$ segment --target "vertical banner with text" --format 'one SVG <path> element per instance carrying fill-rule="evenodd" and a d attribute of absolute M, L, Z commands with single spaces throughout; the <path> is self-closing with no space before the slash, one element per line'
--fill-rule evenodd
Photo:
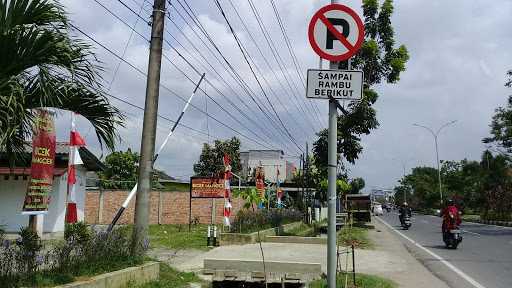
<path fill-rule="evenodd" d="M 29 215 L 43 214 L 47 213 L 50 200 L 50 194 L 53 188 L 53 180 L 56 142 L 56 138 L 53 114 L 49 111 L 42 109 L 37 111 L 34 123 L 32 141 L 32 151 L 31 174 L 23 207 L 22 214 Z"/>

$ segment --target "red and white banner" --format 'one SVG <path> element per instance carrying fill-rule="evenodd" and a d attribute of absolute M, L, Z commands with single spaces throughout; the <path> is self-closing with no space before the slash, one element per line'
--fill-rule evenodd
<path fill-rule="evenodd" d="M 51 198 L 50 194 L 53 189 L 53 180 L 56 142 L 55 127 L 52 113 L 43 109 L 39 109 L 36 113 L 33 130 L 32 143 L 32 149 L 31 176 L 28 186 L 26 195 L 24 202 L 22 213 L 26 215 L 47 214 L 49 204 Z"/>
<path fill-rule="evenodd" d="M 82 165 L 83 163 L 79 153 L 79 147 L 85 146 L 85 141 L 76 130 L 75 113 L 72 112 L 71 119 L 71 127 L 69 147 L 68 174 L 68 195 L 66 215 L 66 223 L 77 223 L 76 192 L 76 165 Z"/>
<path fill-rule="evenodd" d="M 224 202 L 224 225 L 226 226 L 230 226 L 230 219 L 232 207 L 231 200 L 231 195 L 230 180 L 232 176 L 231 169 L 231 160 L 229 157 L 229 155 L 225 154 L 223 159 L 225 168 L 224 175 L 224 183 L 225 189 Z"/>

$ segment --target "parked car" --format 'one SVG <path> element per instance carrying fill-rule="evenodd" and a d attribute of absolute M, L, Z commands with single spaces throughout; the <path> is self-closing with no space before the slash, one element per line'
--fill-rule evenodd
<path fill-rule="evenodd" d="M 381 204 L 375 204 L 373 210 L 374 215 L 378 216 L 383 215 L 383 209 Z"/>

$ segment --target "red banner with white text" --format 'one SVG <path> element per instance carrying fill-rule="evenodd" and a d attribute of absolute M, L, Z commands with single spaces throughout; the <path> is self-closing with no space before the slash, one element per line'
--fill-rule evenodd
<path fill-rule="evenodd" d="M 56 138 L 54 122 L 52 113 L 43 109 L 37 111 L 34 123 L 32 141 L 32 150 L 31 177 L 28 186 L 26 196 L 24 202 L 22 214 L 34 215 L 47 213 L 50 200 L 50 194 L 53 189 L 53 180 L 56 142 Z"/>

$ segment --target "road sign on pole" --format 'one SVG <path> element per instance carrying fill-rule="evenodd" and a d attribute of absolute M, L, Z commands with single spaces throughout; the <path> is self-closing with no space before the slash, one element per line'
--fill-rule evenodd
<path fill-rule="evenodd" d="M 328 99 L 332 98 L 336 99 L 361 100 L 363 88 L 363 71 L 349 70 L 329 70 L 309 69 L 307 75 L 307 90 L 306 97 L 311 98 Z"/>
<path fill-rule="evenodd" d="M 329 123 L 328 146 L 328 228 L 327 267 L 327 280 L 329 288 L 336 288 L 336 268 L 337 261 L 336 238 L 336 204 L 337 198 L 336 193 L 337 143 L 337 108 L 338 104 L 336 99 L 360 99 L 362 95 L 362 89 L 363 75 L 362 71 L 350 71 L 350 59 L 360 48 L 364 39 L 364 25 L 358 15 L 350 8 L 340 4 L 336 4 L 337 0 L 330 0 L 333 4 L 325 6 L 315 13 L 310 22 L 308 31 L 309 41 L 314 51 L 322 58 L 330 61 L 330 67 L 334 71 L 318 70 L 308 70 L 307 97 L 329 99 Z M 348 60 L 348 71 L 339 70 L 339 61 Z"/>
<path fill-rule="evenodd" d="M 348 59 L 354 55 L 360 48 L 364 39 L 364 24 L 355 11 L 346 6 L 338 4 L 332 4 L 323 7 L 313 15 L 309 25 L 308 33 L 309 41 L 314 51 L 322 58 L 331 61 L 343 61 Z"/>

